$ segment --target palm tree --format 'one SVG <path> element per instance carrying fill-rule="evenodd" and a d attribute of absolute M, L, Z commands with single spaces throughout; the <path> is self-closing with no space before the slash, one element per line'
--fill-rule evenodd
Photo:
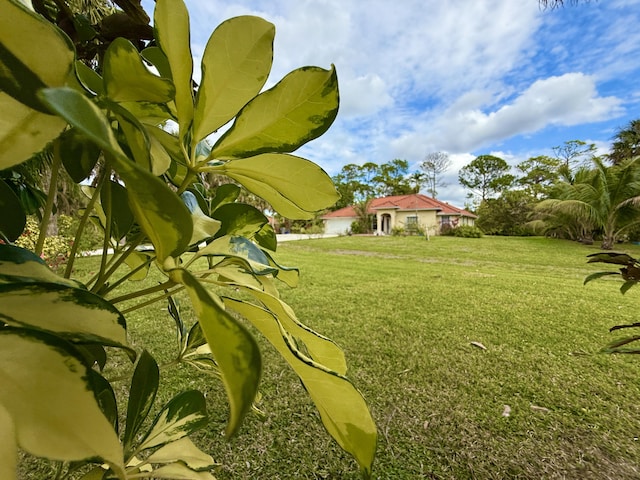
<path fill-rule="evenodd" d="M 601 248 L 609 250 L 625 232 L 632 227 L 640 224 L 640 158 L 636 157 L 619 165 L 606 166 L 601 159 L 594 158 L 594 169 L 581 169 L 576 173 L 572 183 L 564 182 L 558 185 L 555 197 L 545 200 L 538 205 L 537 210 L 551 214 L 551 218 L 571 218 L 580 228 L 582 238 L 588 238 L 595 231 L 601 230 L 603 235 Z"/>
<path fill-rule="evenodd" d="M 617 164 L 640 155 L 640 119 L 630 121 L 627 126 L 619 130 L 615 136 L 612 146 L 612 150 L 608 157 L 613 164 Z"/>

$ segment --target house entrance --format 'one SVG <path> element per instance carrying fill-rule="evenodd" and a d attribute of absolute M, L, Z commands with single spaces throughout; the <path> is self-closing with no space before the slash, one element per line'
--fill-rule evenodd
<path fill-rule="evenodd" d="M 380 231 L 384 234 L 388 234 L 387 235 L 391 233 L 391 215 L 389 214 L 382 214 L 380 223 L 381 223 L 380 227 Z"/>

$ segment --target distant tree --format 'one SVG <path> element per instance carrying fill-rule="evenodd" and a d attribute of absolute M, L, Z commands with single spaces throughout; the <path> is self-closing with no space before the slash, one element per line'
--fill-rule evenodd
<path fill-rule="evenodd" d="M 530 220 L 535 204 L 533 197 L 523 190 L 506 190 L 497 198 L 490 198 L 481 203 L 477 210 L 478 218 L 475 223 L 484 233 L 491 235 L 499 235 L 518 236 L 531 234 L 532 230 L 527 225 Z"/>
<path fill-rule="evenodd" d="M 420 163 L 420 168 L 426 177 L 427 191 L 433 198 L 437 198 L 437 187 L 443 187 L 447 185 L 439 177 L 439 175 L 447 170 L 451 166 L 452 162 L 446 152 L 434 152 L 426 155 L 424 161 Z"/>
<path fill-rule="evenodd" d="M 427 175 L 422 172 L 417 171 L 410 174 L 407 179 L 409 184 L 411 188 L 411 193 L 419 193 L 422 187 L 427 184 Z"/>
<path fill-rule="evenodd" d="M 580 140 L 571 140 L 569 141 L 565 141 L 563 145 L 553 147 L 555 158 L 561 162 L 561 166 L 568 172 L 585 165 L 590 166 L 597 150 L 595 144 L 591 143 L 589 144 Z"/>
<path fill-rule="evenodd" d="M 522 176 L 517 179 L 517 182 L 533 200 L 539 200 L 545 197 L 550 189 L 559 179 L 558 167 L 560 166 L 560 162 L 557 158 L 553 158 L 546 156 L 536 156 L 523 161 L 516 165 L 516 169 L 522 173 Z"/>
<path fill-rule="evenodd" d="M 380 165 L 377 175 L 372 179 L 375 184 L 375 191 L 377 196 L 384 196 L 403 195 L 412 193 L 412 188 L 407 178 L 409 174 L 409 164 L 407 160 L 401 159 L 395 159 L 387 163 Z"/>
<path fill-rule="evenodd" d="M 344 166 L 339 174 L 335 175 L 332 179 L 340 195 L 338 202 L 334 205 L 333 209 L 339 209 L 360 202 L 366 201 L 374 196 L 375 194 L 371 179 L 375 176 L 378 166 L 370 162 L 363 165 L 352 164 L 348 164 Z"/>
<path fill-rule="evenodd" d="M 640 119 L 630 121 L 628 125 L 618 131 L 614 138 L 614 141 L 612 145 L 612 150 L 606 157 L 614 164 L 619 164 L 626 160 L 633 158 L 640 155 Z"/>
<path fill-rule="evenodd" d="M 459 171 L 459 180 L 460 184 L 469 189 L 475 197 L 480 198 L 480 203 L 493 195 L 501 193 L 510 187 L 515 182 L 515 177 L 509 173 L 510 167 L 504 159 L 490 155 L 480 155 Z"/>

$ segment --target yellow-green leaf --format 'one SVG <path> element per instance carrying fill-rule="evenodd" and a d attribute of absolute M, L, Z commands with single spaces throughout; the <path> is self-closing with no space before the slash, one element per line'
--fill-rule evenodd
<path fill-rule="evenodd" d="M 198 281 L 191 273 L 183 269 L 176 269 L 169 272 L 172 279 L 185 286 L 205 337 L 211 349 L 212 354 L 221 371 L 223 380 L 230 406 L 230 418 L 225 432 L 229 436 L 236 432 L 245 414 L 250 410 L 257 391 L 261 373 L 261 358 L 257 343 L 247 329 L 228 313 L 224 309 L 220 301 L 214 298 Z"/>
<path fill-rule="evenodd" d="M 218 167 L 212 169 L 230 177 L 239 182 L 248 190 L 264 199 L 272 205 L 274 209 L 284 217 L 296 219 L 305 219 L 314 218 L 312 213 L 332 206 L 338 200 L 339 195 L 329 176 L 317 165 L 305 159 L 293 155 L 283 154 L 262 154 L 248 158 L 229 161 Z"/>
<path fill-rule="evenodd" d="M 136 219 L 155 247 L 159 261 L 163 262 L 168 256 L 178 256 L 185 251 L 192 234 L 193 227 L 188 210 L 178 196 L 159 178 L 129 160 L 119 146 L 105 116 L 93 103 L 78 92 L 67 88 L 41 90 L 41 96 L 47 101 L 48 105 L 102 148 L 111 154 L 114 168 L 127 186 L 131 209 Z"/>
<path fill-rule="evenodd" d="M 133 252 L 125 258 L 125 262 L 134 273 L 128 277 L 128 280 L 133 281 L 139 281 L 143 280 L 147 277 L 149 270 L 151 262 L 150 261 L 151 256 L 148 254 L 140 252 Z"/>
<path fill-rule="evenodd" d="M 268 77 L 273 59 L 273 41 L 275 34 L 275 27 L 270 23 L 258 17 L 250 16 L 242 16 L 230 19 L 219 25 L 209 39 L 202 60 L 202 81 L 197 95 L 193 139 L 197 143 L 233 118 L 245 104 L 260 92 Z"/>
<path fill-rule="evenodd" d="M 175 89 L 175 102 L 177 111 L 180 139 L 184 137 L 191 125 L 194 115 L 192 74 L 193 70 L 193 64 L 190 46 L 190 32 L 188 12 L 183 0 L 157 0 L 154 15 L 154 21 L 155 35 L 159 45 L 168 60 Z"/>
<path fill-rule="evenodd" d="M 180 393 L 167 403 L 155 419 L 151 428 L 138 447 L 139 451 L 159 446 L 178 440 L 202 428 L 207 424 L 206 403 L 204 396 L 201 392 L 194 390 L 188 390 Z"/>
<path fill-rule="evenodd" d="M 216 466 L 216 463 L 211 456 L 201 451 L 187 436 L 183 438 L 165 445 L 149 456 L 147 460 L 151 463 L 167 463 L 182 462 L 191 469 L 197 471 L 208 470 Z"/>
<path fill-rule="evenodd" d="M 55 274 L 42 259 L 30 251 L 16 246 L 0 244 L 0 284 L 10 282 L 45 282 L 74 287 L 78 287 L 80 283 L 66 279 Z"/>
<path fill-rule="evenodd" d="M 18 457 L 16 435 L 14 425 L 8 411 L 0 403 L 0 478 L 9 480 L 13 480 L 17 478 L 17 461 Z"/>
<path fill-rule="evenodd" d="M 73 67 L 75 53 L 70 40 L 64 33 L 50 22 L 16 2 L 8 0 L 0 0 L 0 81 L 0 89 L 34 108 L 40 109 L 41 102 L 36 96 L 37 90 L 43 87 L 56 87 L 65 85 Z M 37 39 L 37 41 L 26 41 L 26 39 Z M 3 109 L 3 117 L 7 113 Z"/>
<path fill-rule="evenodd" d="M 90 386 L 87 382 L 90 373 L 79 354 L 72 349 L 70 345 L 56 337 L 45 333 L 5 327 L 0 333 L 0 402 L 10 414 L 14 423 L 19 444 L 21 448 L 35 455 L 57 460 L 70 461 L 99 457 L 111 465 L 120 476 L 124 479 L 122 451 L 118 437 L 109 422 L 101 411 Z"/>
<path fill-rule="evenodd" d="M 4 322 L 10 325 L 52 332 L 71 341 L 86 343 L 98 343 L 130 349 L 127 344 L 125 319 L 119 311 L 104 299 L 86 290 L 50 283 L 21 283 L 17 284 L 0 284 L 0 316 Z"/>
<path fill-rule="evenodd" d="M 366 478 L 370 477 L 377 444 L 377 434 L 376 427 L 364 399 L 360 393 L 346 377 L 323 366 L 307 356 L 296 347 L 296 341 L 272 313 L 259 307 L 236 299 L 224 298 L 225 305 L 247 318 L 269 341 L 289 364 L 300 378 L 319 412 L 325 428 L 344 450 L 354 456 Z"/>
<path fill-rule="evenodd" d="M 104 91 L 104 82 L 102 77 L 94 70 L 81 61 L 78 60 L 75 62 L 76 76 L 82 86 L 88 90 L 96 94 L 102 94 Z"/>
<path fill-rule="evenodd" d="M 106 95 L 111 100 L 116 102 L 143 101 L 159 103 L 165 103 L 171 101 L 175 95 L 175 90 L 172 82 L 168 79 L 157 76 L 146 68 L 138 51 L 131 42 L 123 38 L 116 38 L 109 46 L 104 56 L 103 75 Z"/>
<path fill-rule="evenodd" d="M 191 213 L 193 225 L 193 232 L 192 237 L 189 243 L 191 245 L 198 244 L 205 240 L 213 237 L 219 230 L 221 225 L 219 221 L 208 216 L 201 209 L 194 194 L 190 191 L 186 191 L 181 196 L 185 204 Z"/>
<path fill-rule="evenodd" d="M 304 344 L 310 357 L 315 361 L 340 374 L 345 375 L 347 371 L 347 366 L 344 353 L 334 342 L 300 323 L 290 306 L 278 298 L 263 291 L 245 286 L 237 285 L 235 286 L 245 291 L 261 302 L 264 306 L 276 316 L 283 327 L 288 333 Z"/>
<path fill-rule="evenodd" d="M 67 125 L 66 121 L 57 116 L 44 114 L 30 108 L 14 99 L 6 93 L 0 91 L 0 143 L 0 171 L 27 160 L 36 153 L 40 152 L 47 144 L 58 136 Z"/>
<path fill-rule="evenodd" d="M 334 68 L 327 70 L 316 67 L 304 67 L 290 73 L 271 89 L 257 96 L 242 109 L 231 128 L 217 141 L 211 153 L 211 158 L 218 159 L 240 158 L 270 152 L 292 152 L 309 141 L 323 134 L 329 127 L 337 115 L 339 100 L 337 77 Z"/>

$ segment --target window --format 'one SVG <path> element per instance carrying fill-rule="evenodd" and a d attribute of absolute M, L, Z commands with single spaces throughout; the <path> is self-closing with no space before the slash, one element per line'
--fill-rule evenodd
<path fill-rule="evenodd" d="M 407 226 L 412 225 L 417 225 L 418 221 L 418 217 L 416 216 L 407 216 L 406 219 L 406 224 Z"/>

